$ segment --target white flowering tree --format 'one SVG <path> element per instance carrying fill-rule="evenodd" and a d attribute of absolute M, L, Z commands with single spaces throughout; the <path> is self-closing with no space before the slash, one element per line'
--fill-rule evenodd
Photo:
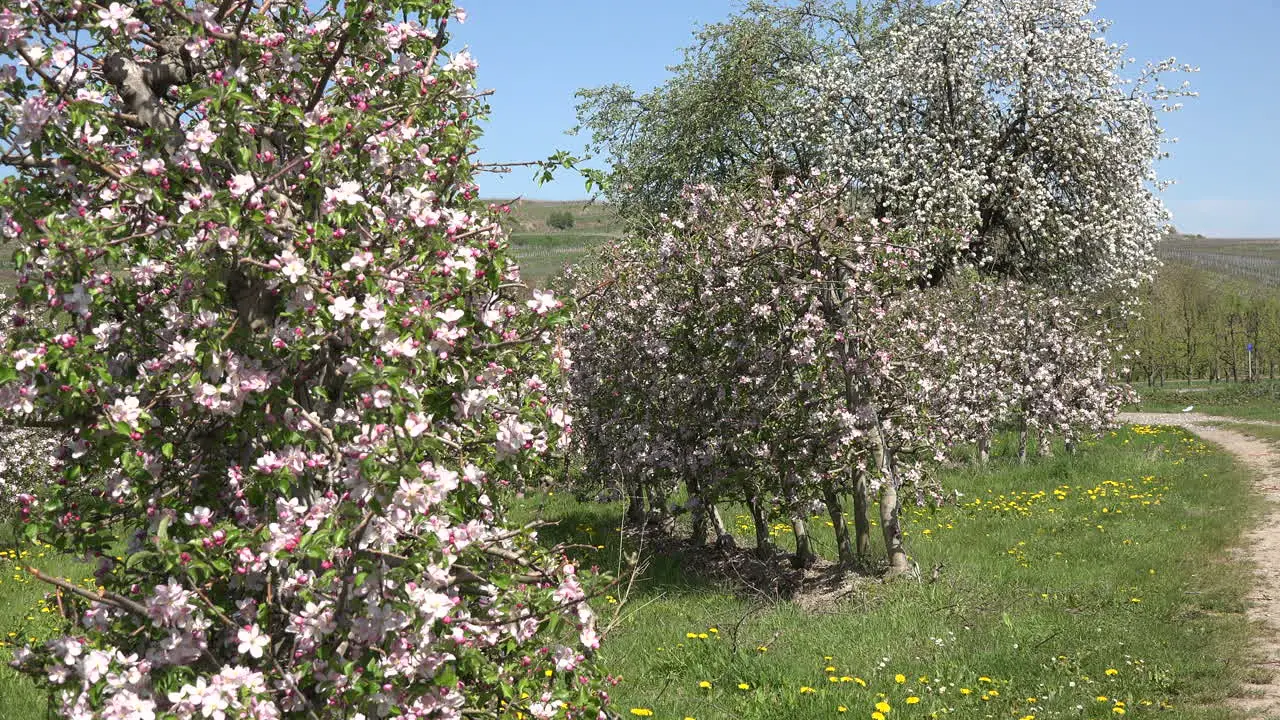
<path fill-rule="evenodd" d="M 937 3 L 909 22 L 895 24 L 880 42 L 862 52 L 799 70 L 805 89 L 796 95 L 788 136 L 802 136 L 821 146 L 829 166 L 854 178 L 867 211 L 905 225 L 951 229 L 971 236 L 972 256 L 986 271 L 1077 291 L 1122 286 L 1131 290 L 1151 272 L 1153 246 L 1166 230 L 1168 217 L 1156 193 L 1162 186 L 1153 164 L 1166 153 L 1157 114 L 1177 108 L 1176 98 L 1194 94 L 1185 86 L 1165 87 L 1162 77 L 1187 68 L 1170 59 L 1130 73 L 1124 47 L 1106 40 L 1107 21 L 1093 18 L 1091 0 L 976 0 Z M 946 262 L 934 271 L 939 280 L 951 267 Z"/>
<path fill-rule="evenodd" d="M 471 159 L 485 107 L 468 51 L 448 51 L 448 28 L 466 17 L 447 0 L 84 3 L 79 0 L 1 0 L 0 5 L 0 161 L 15 173 L 0 184 L 0 235 L 17 246 L 18 291 L 0 362 L 0 403 L 9 423 L 45 426 L 60 435 L 55 483 L 21 498 L 29 536 L 97 561 L 96 587 L 82 588 L 31 569 L 63 592 L 69 623 L 61 638 L 19 651 L 16 665 L 50 687 L 57 715 L 74 718 L 596 717 L 608 701 L 591 658 L 599 640 L 587 598 L 595 580 L 536 543 L 534 528 L 507 523 L 507 496 L 566 438 L 570 420 L 551 393 L 570 360 L 553 333 L 562 305 L 547 292 L 525 293 L 496 219 L 478 203 Z"/>

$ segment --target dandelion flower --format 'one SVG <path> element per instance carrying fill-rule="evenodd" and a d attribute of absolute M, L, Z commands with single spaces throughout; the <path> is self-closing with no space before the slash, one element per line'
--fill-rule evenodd
<path fill-rule="evenodd" d="M 635 716 L 644 717 L 648 717 L 653 715 L 653 710 L 646 708 L 631 708 L 630 713 Z"/>
<path fill-rule="evenodd" d="M 743 682 L 738 684 L 738 689 L 745 691 L 750 689 L 750 684 L 748 683 Z"/>
<path fill-rule="evenodd" d="M 709 689 L 713 686 L 709 681 L 703 680 L 698 683 L 698 687 L 702 689 Z"/>
<path fill-rule="evenodd" d="M 917 696 L 910 696 L 905 699 L 906 704 L 917 704 L 920 702 L 920 698 Z"/>
<path fill-rule="evenodd" d="M 888 702 L 881 701 L 877 702 L 875 706 L 878 711 L 883 713 L 887 713 L 891 711 L 891 707 Z"/>
<path fill-rule="evenodd" d="M 894 679 L 896 683 L 901 684 L 905 683 L 906 679 L 904 674 L 897 674 Z"/>

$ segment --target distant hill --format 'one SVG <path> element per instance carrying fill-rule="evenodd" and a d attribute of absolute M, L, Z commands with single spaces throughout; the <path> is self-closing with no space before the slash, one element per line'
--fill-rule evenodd
<path fill-rule="evenodd" d="M 1235 279 L 1271 286 L 1280 287 L 1280 238 L 1208 238 L 1201 235 L 1173 234 L 1157 246 L 1157 253 L 1164 262 L 1191 266 Z"/>
<path fill-rule="evenodd" d="M 520 261 L 524 278 L 534 286 L 544 283 L 567 266 L 579 261 L 590 249 L 602 243 L 621 237 L 621 223 L 607 204 L 587 201 L 554 201 L 520 200 L 512 203 L 507 225 L 513 250 Z M 573 228 L 562 230 L 552 227 L 549 220 L 552 213 L 566 211 L 573 215 Z M 508 205 L 506 200 L 490 200 L 486 202 Z"/>

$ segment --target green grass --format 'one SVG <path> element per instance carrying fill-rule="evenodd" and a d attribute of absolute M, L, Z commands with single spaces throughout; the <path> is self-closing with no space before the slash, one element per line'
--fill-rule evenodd
<path fill-rule="evenodd" d="M 514 233 L 584 233 L 616 235 L 620 227 L 620 222 L 609 206 L 601 202 L 577 201 L 558 202 L 554 201 L 521 200 L 511 205 L 509 230 Z M 559 231 L 550 227 L 548 220 L 551 214 L 558 211 L 568 211 L 574 216 L 574 226 L 566 231 Z"/>
<path fill-rule="evenodd" d="M 1232 462 L 1181 431 L 1139 428 L 1118 433 L 1074 456 L 1049 459 L 1024 469 L 1005 464 L 986 472 L 962 469 L 949 473 L 944 483 L 963 492 L 959 506 L 907 511 L 907 542 L 926 579 L 884 583 L 866 578 L 851 585 L 848 596 L 807 608 L 797 603 L 763 604 L 693 570 L 701 565 L 697 555 L 655 555 L 622 611 L 625 621 L 605 645 L 603 661 L 622 678 L 614 693 L 624 717 L 631 708 L 653 711 L 653 718 L 752 719 L 870 717 L 878 701 L 891 705 L 890 718 L 943 716 L 965 718 L 1117 717 L 1117 706 L 1129 715 L 1180 718 L 1228 718 L 1222 702 L 1249 681 L 1261 679 L 1244 661 L 1251 629 L 1243 613 L 1250 573 L 1227 554 L 1254 515 L 1248 480 Z M 544 513 L 562 524 L 543 532 L 550 539 L 605 546 L 596 552 L 580 551 L 581 560 L 612 567 L 619 553 L 619 505 L 580 504 L 560 494 L 542 500 Z M 832 555 L 830 533 L 821 517 L 813 519 L 822 549 Z M 940 580 L 929 583 L 930 569 L 941 563 Z M 745 515 L 729 515 L 742 530 Z"/>
<path fill-rule="evenodd" d="M 522 269 L 522 277 L 533 286 L 542 285 L 562 271 L 565 267 L 579 262 L 592 248 L 610 240 L 613 236 L 578 232 L 568 232 L 561 234 L 512 234 L 511 239 L 512 249 Z"/>
<path fill-rule="evenodd" d="M 7 720 L 36 720 L 45 717 L 46 698 L 43 692 L 35 687 L 28 678 L 19 675 L 8 666 L 14 648 L 30 642 L 35 643 L 56 635 L 60 626 L 56 598 L 49 594 L 50 586 L 31 578 L 22 568 L 32 565 L 47 573 L 80 583 L 91 582 L 91 569 L 73 559 L 15 542 L 7 529 L 0 529 L 0 718 Z"/>
<path fill-rule="evenodd" d="M 590 249 L 610 240 L 621 238 L 621 222 L 607 204 L 582 201 L 553 202 L 549 201 L 522 200 L 514 204 L 506 225 L 509 230 L 512 248 L 521 266 L 523 279 L 535 286 L 542 285 L 558 274 L 567 266 L 579 262 Z M 552 212 L 568 210 L 575 218 L 574 226 L 566 230 L 556 230 L 547 223 Z"/>
<path fill-rule="evenodd" d="M 1215 423 L 1215 426 L 1250 436 L 1276 444 L 1280 445 L 1280 427 L 1266 426 L 1252 424 L 1223 422 L 1224 423 Z"/>
<path fill-rule="evenodd" d="M 1204 381 L 1195 381 L 1189 385 L 1182 381 L 1170 381 L 1163 387 L 1133 386 L 1141 401 L 1127 409 L 1148 412 L 1177 412 L 1188 406 L 1194 406 L 1194 411 L 1200 413 L 1251 419 L 1280 421 L 1280 381 L 1262 380 L 1250 383 L 1220 383 L 1209 384 Z"/>
<path fill-rule="evenodd" d="M 620 679 L 612 693 L 624 718 L 632 708 L 652 711 L 655 718 L 717 719 L 870 718 L 878 701 L 891 705 L 887 719 L 922 717 L 988 718 L 1117 717 L 1117 706 L 1136 716 L 1227 718 L 1221 702 L 1257 676 L 1244 657 L 1252 631 L 1242 612 L 1250 574 L 1227 554 L 1257 509 L 1247 479 L 1231 460 L 1179 431 L 1135 427 L 1085 447 L 1079 455 L 1050 458 L 1022 468 L 999 461 L 988 471 L 960 467 L 946 474 L 945 485 L 963 492 L 958 505 L 906 511 L 905 526 L 909 548 L 925 575 L 924 581 L 857 579 L 843 596 L 813 604 L 763 602 L 701 572 L 703 555 L 641 551 L 646 569 L 624 604 L 599 603 L 604 615 L 617 609 L 623 622 L 605 644 L 602 660 Z M 543 515 L 560 523 L 541 531 L 546 542 L 570 541 L 584 545 L 571 550 L 582 563 L 614 568 L 624 546 L 619 532 L 620 504 L 579 503 L 564 492 L 526 499 L 519 515 Z M 52 613 L 39 612 L 44 587 L 12 579 L 12 562 L 0 560 L 0 624 L 36 638 L 53 630 Z M 0 719 L 33 720 L 42 716 L 43 699 L 26 681 L 0 669 Z M 83 567 L 60 559 L 35 557 L 36 565 L 77 579 Z M 748 546 L 747 518 L 740 508 L 726 507 L 726 519 Z M 831 534 L 821 516 L 811 521 L 821 551 L 832 553 Z M 789 530 L 779 524 L 776 541 L 789 547 Z M 943 564 L 938 582 L 927 579 L 935 564 Z"/>

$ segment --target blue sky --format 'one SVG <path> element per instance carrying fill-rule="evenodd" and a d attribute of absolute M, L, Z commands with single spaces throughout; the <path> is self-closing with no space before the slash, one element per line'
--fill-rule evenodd
<path fill-rule="evenodd" d="M 1171 158 L 1161 163 L 1160 173 L 1178 182 L 1164 194 L 1179 230 L 1221 237 L 1280 237 L 1280 43 L 1275 34 L 1280 25 L 1280 0 L 1098 0 L 1098 15 L 1114 21 L 1109 39 L 1129 45 L 1129 55 L 1141 61 L 1174 57 L 1202 68 L 1190 78 L 1201 97 L 1188 101 L 1182 111 L 1162 116 L 1168 135 L 1179 139 Z M 581 150 L 581 140 L 563 133 L 574 125 L 574 92 L 579 88 L 617 82 L 644 89 L 660 84 L 699 24 L 720 20 L 738 8 L 731 0 L 493 0 L 465 5 L 471 15 L 465 25 L 454 28 L 454 45 L 469 45 L 480 63 L 480 84 L 497 91 L 492 100 L 493 113 L 481 143 L 483 160 L 508 162 L 542 159 L 559 149 Z M 538 188 L 528 168 L 518 168 L 507 176 L 483 175 L 480 180 L 484 196 L 577 200 L 586 196 L 581 179 L 574 174 Z"/>

